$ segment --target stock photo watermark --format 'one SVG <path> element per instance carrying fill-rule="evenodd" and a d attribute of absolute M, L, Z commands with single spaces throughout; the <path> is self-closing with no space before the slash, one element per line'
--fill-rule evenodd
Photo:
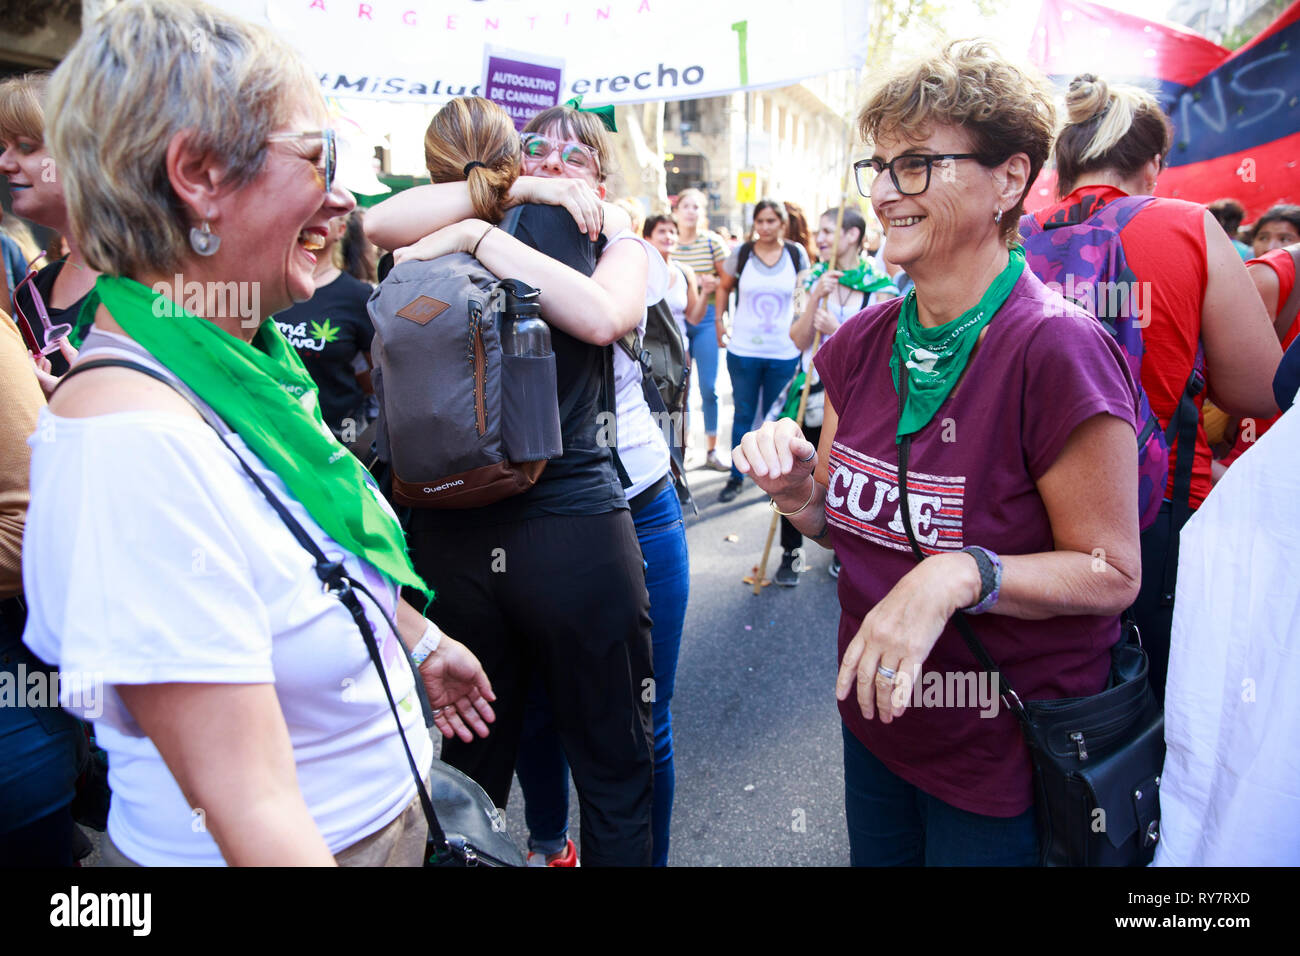
<path fill-rule="evenodd" d="M 1045 283 L 1048 288 L 1102 320 L 1131 319 L 1136 328 L 1145 328 L 1151 323 L 1151 282 L 1128 282 L 1077 280 L 1073 274 L 1067 274 L 1062 282 L 1053 280 Z M 1044 302 L 1045 317 L 1058 317 L 1064 314 L 1058 299 L 1050 298 Z"/>
<path fill-rule="evenodd" d="M 50 925 L 54 927 L 130 927 L 134 936 L 148 936 L 151 931 L 151 894 L 147 892 L 82 892 L 79 886 L 73 885 L 68 893 L 57 893 L 51 896 Z"/>
<path fill-rule="evenodd" d="M 29 669 L 25 663 L 19 662 L 13 671 L 0 671 L 0 707 L 51 708 L 60 706 L 61 694 L 64 705 L 92 722 L 103 715 L 103 699 L 104 681 L 102 672 L 50 671 L 39 668 Z"/>
<path fill-rule="evenodd" d="M 260 305 L 260 283 L 238 281 L 218 282 L 186 281 L 183 275 L 175 273 L 171 285 L 164 281 L 156 282 L 152 288 L 157 295 L 153 303 L 153 313 L 156 318 L 175 318 L 182 314 L 181 309 L 207 319 L 239 319 L 242 328 L 256 327 L 262 320 Z"/>

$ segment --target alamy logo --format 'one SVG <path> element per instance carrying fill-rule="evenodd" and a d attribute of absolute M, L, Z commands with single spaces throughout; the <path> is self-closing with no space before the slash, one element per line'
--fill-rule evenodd
<path fill-rule="evenodd" d="M 1073 302 L 1097 318 L 1104 320 L 1131 319 L 1136 328 L 1146 328 L 1151 322 L 1151 282 L 1124 282 L 1077 280 L 1073 273 L 1066 273 L 1064 283 L 1050 280 L 1044 284 L 1065 299 Z M 1059 299 L 1050 296 L 1045 302 L 1045 316 L 1056 317 L 1063 314 Z"/>
<path fill-rule="evenodd" d="M 13 671 L 0 671 L 0 707 L 52 708 L 60 706 L 60 691 L 67 707 L 89 720 L 97 719 L 103 715 L 103 677 L 101 673 L 88 674 L 76 671 L 58 672 L 35 668 L 28 670 L 26 663 L 19 663 Z"/>
<path fill-rule="evenodd" d="M 51 898 L 50 925 L 56 927 L 130 927 L 134 936 L 148 936 L 151 931 L 151 894 L 147 892 L 124 893 L 81 893 L 77 885 L 73 885 L 68 893 L 56 893 Z"/>

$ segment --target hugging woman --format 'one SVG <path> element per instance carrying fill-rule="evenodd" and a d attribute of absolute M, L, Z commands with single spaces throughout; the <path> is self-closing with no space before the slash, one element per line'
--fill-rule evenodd
<path fill-rule="evenodd" d="M 550 461 L 531 490 L 488 506 L 459 511 L 416 509 L 408 527 L 414 564 L 440 594 L 429 611 L 442 628 L 475 646 L 499 696 L 498 721 L 489 747 L 446 745 L 443 757 L 478 781 L 499 807 L 507 803 L 534 675 L 541 675 L 581 801 L 584 856 L 589 865 L 646 865 L 650 863 L 652 785 L 651 714 L 643 683 L 655 678 L 645 566 L 628 502 L 598 418 L 615 386 L 610 344 L 635 327 L 644 314 L 651 267 L 655 299 L 662 298 L 666 271 L 660 256 L 626 231 L 627 215 L 602 203 L 583 179 L 545 177 L 545 164 L 586 164 L 597 177 L 610 161 L 599 119 L 563 106 L 535 116 L 530 157 L 504 111 L 484 99 L 454 100 L 436 115 L 426 135 L 426 159 L 434 184 L 404 192 L 369 211 L 366 232 L 381 247 L 394 248 L 397 263 L 471 251 L 495 276 L 516 278 L 540 290 L 542 316 L 550 325 L 556 364 L 564 455 Z M 524 204 L 514 236 L 494 227 L 509 206 L 535 197 L 555 204 Z M 608 230 L 617 222 L 629 242 L 612 236 L 596 261 L 603 211 Z"/>

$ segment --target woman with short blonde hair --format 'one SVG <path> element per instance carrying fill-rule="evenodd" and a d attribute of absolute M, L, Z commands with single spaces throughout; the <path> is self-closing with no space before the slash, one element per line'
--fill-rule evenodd
<path fill-rule="evenodd" d="M 1017 216 L 1050 148 L 1055 112 L 1043 80 L 1005 60 L 985 41 L 961 41 L 886 74 L 871 90 L 858 118 L 871 157 L 855 163 L 858 184 L 887 231 L 885 255 L 916 281 L 910 294 L 871 306 L 839 327 L 814 359 L 827 394 L 818 448 L 786 419 L 746 435 L 735 458 L 803 534 L 833 549 L 841 561 L 838 695 L 843 726 L 846 808 L 854 865 L 1032 865 L 1039 861 L 1030 757 L 1016 717 L 999 709 L 998 693 L 950 621 L 957 610 L 983 615 L 970 623 L 1023 700 L 1094 695 L 1105 686 L 1123 611 L 1136 592 L 1138 572 L 1135 388 L 1117 346 L 1092 317 L 1066 303 L 1029 272 L 1015 240 Z"/>
<path fill-rule="evenodd" d="M 104 860 L 117 865 L 421 864 L 427 836 L 413 773 L 427 774 L 433 758 L 412 675 L 416 664 L 443 735 L 487 734 L 492 690 L 476 658 L 400 598 L 400 585 L 431 594 L 410 565 L 401 528 L 363 469 L 323 425 L 313 383 L 283 335 L 262 317 L 312 295 L 315 260 L 330 220 L 353 208 L 352 196 L 334 184 L 333 139 L 317 84 L 293 51 L 264 29 L 190 0 L 128 0 L 88 27 L 54 75 L 49 93 L 52 148 L 66 177 L 72 232 L 93 266 L 103 269 L 87 308 L 95 320 L 79 358 L 37 425 L 59 441 L 33 442 L 32 491 L 23 559 L 30 615 L 23 640 L 41 657 L 102 687 L 102 715 L 65 696 L 63 703 L 93 719 L 114 772 Z M 210 293 L 232 287 L 255 290 L 259 308 L 238 314 Z M 340 569 L 373 595 L 354 616 L 343 603 Z M 363 618 L 374 632 L 382 675 L 358 629 Z M 174 281 L 209 293 L 176 294 Z"/>

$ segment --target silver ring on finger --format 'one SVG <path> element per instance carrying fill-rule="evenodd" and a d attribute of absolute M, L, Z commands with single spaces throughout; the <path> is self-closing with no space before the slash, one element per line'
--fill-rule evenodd
<path fill-rule="evenodd" d="M 445 708 L 440 707 L 438 708 L 433 708 L 431 711 L 432 715 L 435 717 L 439 716 Z"/>
<path fill-rule="evenodd" d="M 804 458 L 799 459 L 800 463 L 807 463 L 814 460 L 817 456 L 817 451 L 815 447 L 810 455 Z"/>
<path fill-rule="evenodd" d="M 895 669 L 889 668 L 882 664 L 877 667 L 877 674 L 891 681 L 895 678 L 897 672 Z"/>

